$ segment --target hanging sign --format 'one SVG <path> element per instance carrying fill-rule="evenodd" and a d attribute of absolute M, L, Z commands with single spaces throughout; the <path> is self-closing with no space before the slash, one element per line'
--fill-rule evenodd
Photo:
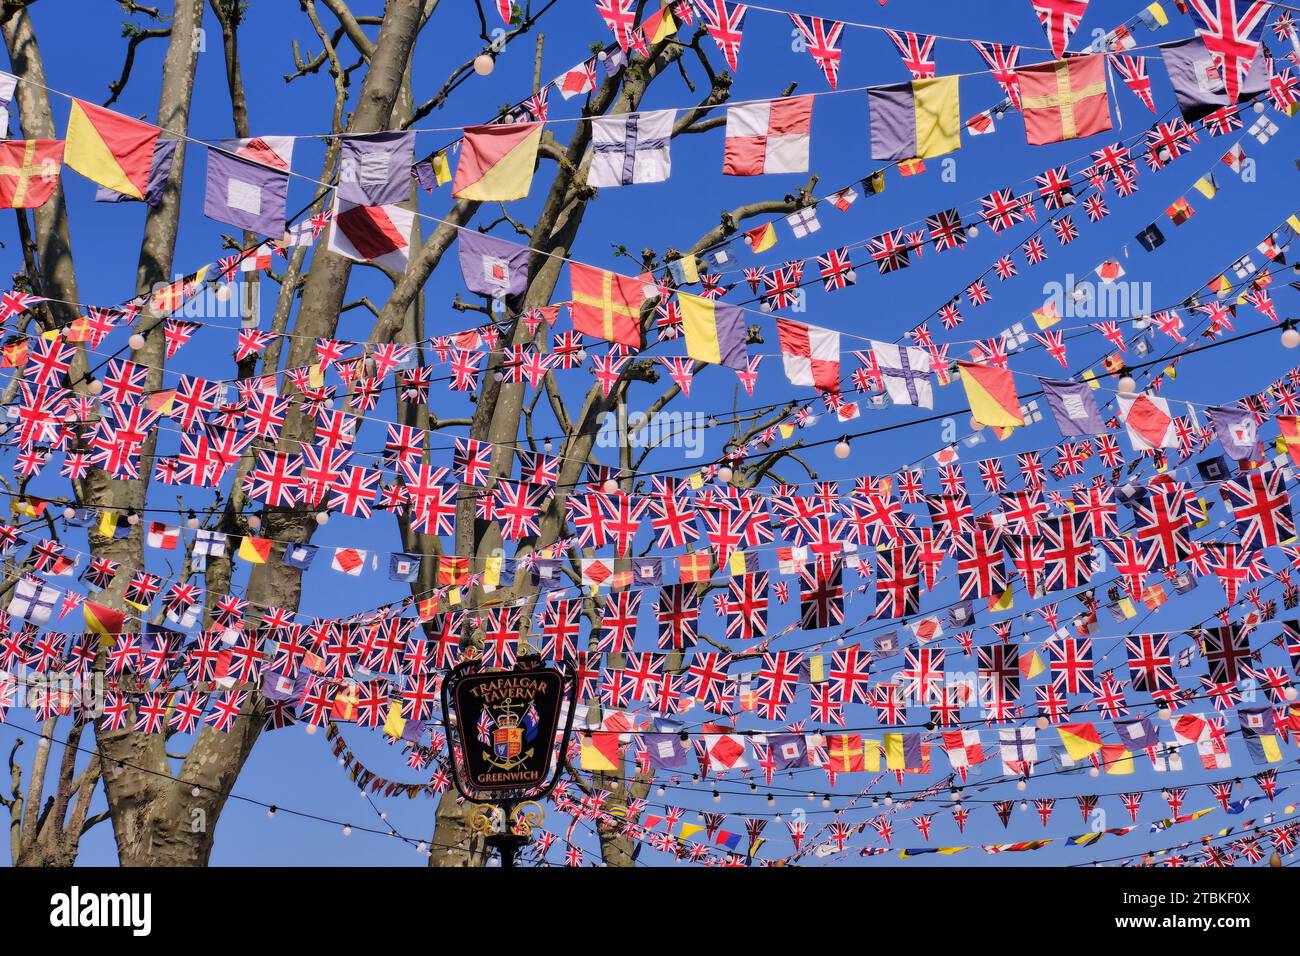
<path fill-rule="evenodd" d="M 566 749 L 572 722 L 571 710 L 560 741 L 557 737 L 569 675 L 525 659 L 513 670 L 485 670 L 474 660 L 453 668 L 443 686 L 444 712 L 448 721 L 447 736 L 458 788 L 468 799 L 530 797 L 545 795 L 555 783 L 555 754 Z M 453 742 L 459 742 L 459 756 Z"/>

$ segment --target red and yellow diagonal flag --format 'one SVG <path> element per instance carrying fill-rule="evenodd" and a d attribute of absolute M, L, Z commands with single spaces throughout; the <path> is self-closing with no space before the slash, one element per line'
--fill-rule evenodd
<path fill-rule="evenodd" d="M 142 200 L 147 189 L 155 145 L 160 131 L 158 127 L 74 98 L 68 124 L 64 153 L 64 163 L 90 180 L 128 196 Z"/>
<path fill-rule="evenodd" d="M 121 632 L 126 619 L 125 613 L 87 600 L 82 604 L 85 621 L 87 629 L 100 637 L 102 646 L 108 646 L 116 643 L 116 636 Z"/>

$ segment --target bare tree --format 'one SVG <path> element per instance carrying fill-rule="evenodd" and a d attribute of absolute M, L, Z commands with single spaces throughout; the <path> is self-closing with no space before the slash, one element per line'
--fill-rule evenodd
<path fill-rule="evenodd" d="M 54 802 L 28 822 L 39 786 L 33 773 L 27 796 L 19 798 L 18 769 L 9 806 L 19 832 L 14 858 L 63 863 L 76 855 L 76 839 L 93 821 L 84 806 L 100 775 L 123 865 L 204 865 L 211 852 L 217 820 L 265 724 L 266 703 L 253 687 L 232 732 L 203 728 L 185 755 L 168 753 L 168 735 L 96 727 L 94 757 L 76 774 L 77 728 L 66 751 Z M 461 229 L 488 211 L 478 229 L 522 235 L 534 251 L 519 312 L 550 304 L 595 190 L 586 183 L 592 126 L 582 120 L 565 143 L 545 133 L 538 165 L 550 175 L 539 214 L 526 226 L 502 209 L 483 211 L 477 202 L 453 201 L 426 236 L 416 220 L 406 272 L 387 275 L 393 288 L 383 303 L 346 298 L 354 262 L 324 249 L 291 248 L 264 328 L 287 335 L 235 367 L 243 380 L 313 364 L 316 340 L 334 338 L 342 316 L 358 308 L 375 315 L 366 349 L 393 342 L 415 345 L 420 362 L 426 337 L 424 287 Z M 515 446 L 537 448 L 534 437 L 543 425 L 558 438 L 558 492 L 545 503 L 537 535 L 517 543 L 516 557 L 539 552 L 566 537 L 566 501 L 589 463 L 596 463 L 595 440 L 602 419 L 611 409 L 637 401 L 649 412 L 661 410 L 681 394 L 677 385 L 662 389 L 652 358 L 629 361 L 608 394 L 595 384 L 575 403 L 551 373 L 531 395 L 523 384 L 498 379 L 503 349 L 493 349 L 468 418 L 443 418 L 424 403 L 398 402 L 398 421 L 430 432 L 453 427 L 500 446 L 491 468 L 492 481 L 509 476 Z M 432 96 L 420 101 L 413 95 L 412 54 L 422 30 L 435 20 L 439 0 L 386 0 L 382 16 L 356 16 L 342 0 L 299 0 L 312 35 L 305 52 L 295 40 L 289 83 L 327 75 L 332 94 L 329 113 L 334 135 L 408 128 L 443 105 L 473 70 L 474 56 L 454 66 Z M 124 31 L 127 45 L 123 69 L 109 89 L 111 103 L 130 82 L 137 48 L 151 39 L 167 40 L 156 123 L 181 141 L 161 201 L 147 213 L 135 287 L 142 296 L 172 277 L 186 144 L 204 0 L 176 0 L 170 12 L 126 4 L 149 24 Z M 712 43 L 701 29 L 690 36 L 665 39 L 609 77 L 586 99 L 583 117 L 634 111 L 660 77 L 677 75 L 698 101 L 675 121 L 674 138 L 718 128 L 732 79 L 712 65 Z M 28 220 L 25 285 L 48 300 L 29 314 L 42 331 L 63 328 L 77 318 L 79 297 L 68 210 L 61 189 Z M 29 9 L 37 0 L 0 0 L 0 30 L 20 84 L 16 96 L 25 138 L 57 139 L 41 54 Z M 316 421 L 306 410 L 292 404 L 279 440 L 250 446 L 234 468 L 231 484 L 204 512 L 205 526 L 235 536 L 250 534 L 250 503 L 240 487 L 259 450 L 299 451 L 315 438 Z M 719 222 L 684 250 L 642 250 L 627 271 L 659 270 L 674 258 L 704 250 L 732 235 L 751 217 L 790 212 L 813 203 L 815 178 L 791 195 L 720 212 Z M 248 136 L 251 126 L 240 66 L 240 34 L 247 10 L 238 0 L 207 0 L 220 31 L 235 136 Z M 482 865 L 486 853 L 467 828 L 469 807 L 449 792 L 438 802 L 430 865 Z M 270 560 L 253 568 L 246 590 L 252 627 L 267 606 L 296 610 L 302 598 L 301 572 L 280 560 L 284 545 L 277 543 Z M 73 487 L 74 499 L 85 508 L 145 513 L 150 473 L 125 481 L 96 467 Z M 473 495 L 458 499 L 452 553 L 481 568 L 507 544 L 495 522 L 476 521 Z M 145 341 L 130 357 L 148 368 L 146 390 L 162 389 L 165 360 L 162 314 L 145 307 L 135 328 Z M 403 549 L 426 557 L 411 593 L 422 598 L 436 592 L 435 569 L 444 544 L 437 536 L 415 532 L 408 514 L 398 516 Z M 310 540 L 318 527 L 310 508 L 266 508 L 259 534 L 277 542 Z M 144 568 L 144 525 L 119 538 L 89 532 L 92 556 Z M 619 773 L 589 778 L 573 769 L 578 786 L 609 791 L 611 811 L 644 794 L 649 781 Z M 535 602 L 534 586 L 522 574 L 507 588 L 490 593 L 477 584 L 463 596 L 468 611 L 509 601 Z M 230 554 L 207 561 L 205 626 L 211 625 L 214 600 L 231 589 Z M 634 848 L 616 822 L 601 824 L 602 855 L 610 865 L 630 865 Z M 735 472 L 737 484 L 775 478 L 772 467 L 786 451 L 748 460 Z M 530 334 L 525 323 L 506 319 L 500 344 L 545 347 L 545 326 Z M 549 3 L 524 3 L 505 34 L 507 42 L 532 29 Z M 76 391 L 90 398 L 94 358 L 81 348 L 68 380 Z M 318 180 L 330 183 L 337 174 L 339 138 L 330 137 Z M 637 490 L 635 461 L 625 441 L 619 464 L 623 490 Z M 126 576 L 120 575 L 96 601 L 122 608 Z M 462 646 L 469 654 L 483 639 L 465 614 Z M 481 5 L 476 2 L 484 53 L 496 54 Z M 491 316 L 488 303 L 455 301 L 454 308 Z M 587 596 L 584 609 L 593 622 L 599 619 L 600 599 Z M 540 89 L 542 41 L 538 36 L 534 87 Z M 230 237 L 231 248 L 247 248 L 258 236 Z M 650 331 L 654 302 L 643 307 L 642 326 Z M 144 461 L 152 460 L 156 433 L 141 448 Z M 322 212 L 328 200 L 323 190 L 309 212 Z M 76 429 L 74 444 L 85 448 L 86 429 Z M 774 415 L 751 420 L 755 434 Z M 48 724 L 40 747 L 47 748 L 54 724 Z"/>

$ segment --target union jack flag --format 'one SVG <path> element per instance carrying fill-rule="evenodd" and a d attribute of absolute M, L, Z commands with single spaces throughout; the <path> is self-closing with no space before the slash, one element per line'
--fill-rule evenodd
<path fill-rule="evenodd" d="M 883 275 L 905 268 L 910 264 L 908 246 L 904 243 L 901 230 L 884 233 L 870 240 L 868 248 L 873 260 L 877 263 L 879 273 Z"/>
<path fill-rule="evenodd" d="M 738 54 L 742 38 L 743 22 L 748 8 L 743 4 L 730 3 L 725 0 L 696 0 L 698 8 L 703 16 L 705 28 L 723 54 L 730 70 L 734 73 L 738 68 Z"/>
<path fill-rule="evenodd" d="M 1152 113 L 1156 112 L 1152 91 L 1151 80 L 1147 73 L 1145 57 L 1126 55 L 1114 57 L 1111 61 L 1122 77 L 1126 85 Z"/>
<path fill-rule="evenodd" d="M 856 277 L 846 248 L 829 251 L 817 257 L 817 261 L 820 268 L 820 276 L 823 280 L 825 292 L 842 289 L 856 282 Z"/>
<path fill-rule="evenodd" d="M 1259 48 L 1265 18 L 1272 7 L 1271 3 L 1257 0 L 1187 0 L 1186 4 L 1198 26 L 1197 33 L 1202 39 L 1215 62 L 1223 72 L 1228 103 L 1235 104 L 1239 98 L 1241 85 L 1247 77 Z"/>
<path fill-rule="evenodd" d="M 1047 35 L 1054 58 L 1062 59 L 1070 38 L 1078 27 L 1088 5 L 1088 0 L 1033 0 L 1034 10 Z"/>
<path fill-rule="evenodd" d="M 927 226 L 930 231 L 930 239 L 934 244 L 936 251 L 962 247 L 966 241 L 966 235 L 959 212 L 955 209 L 950 209 L 933 214 L 927 218 Z"/>
<path fill-rule="evenodd" d="M 1005 45 L 997 43 L 985 43 L 978 41 L 972 41 L 974 46 L 990 67 L 993 76 L 1016 109 L 1020 109 L 1020 95 L 1019 80 L 1016 70 L 1021 47 L 1015 45 Z"/>
<path fill-rule="evenodd" d="M 933 78 L 937 72 L 933 56 L 935 37 L 909 32 L 900 32 L 890 29 L 884 30 L 897 47 L 905 65 L 914 80 Z"/>
<path fill-rule="evenodd" d="M 795 14 L 790 14 L 792 20 L 802 35 L 807 51 L 822 70 L 833 91 L 837 86 L 837 79 L 842 54 L 838 46 L 844 26 L 842 22 L 825 20 L 819 17 L 806 17 Z"/>

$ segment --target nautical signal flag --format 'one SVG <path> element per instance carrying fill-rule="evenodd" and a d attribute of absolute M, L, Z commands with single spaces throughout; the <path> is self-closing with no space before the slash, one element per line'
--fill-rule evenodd
<path fill-rule="evenodd" d="M 1112 775 L 1128 775 L 1134 773 L 1135 769 L 1132 752 L 1121 744 L 1103 744 L 1100 749 L 1098 759 L 1106 773 Z"/>
<path fill-rule="evenodd" d="M 383 727 L 384 733 L 393 738 L 401 738 L 406 725 L 406 720 L 402 716 L 402 704 L 392 700 L 388 710 Z"/>
<path fill-rule="evenodd" d="M 596 732 L 581 735 L 580 765 L 583 770 L 592 771 L 619 771 L 619 734 Z"/>
<path fill-rule="evenodd" d="M 407 583 L 414 581 L 419 575 L 421 563 L 421 556 L 417 554 L 403 553 L 394 553 L 390 555 L 389 576 L 391 580 Z"/>
<path fill-rule="evenodd" d="M 873 88 L 868 91 L 871 129 L 871 155 L 874 160 L 895 162 L 940 156 L 960 148 L 961 119 L 959 109 L 958 76 L 916 80 L 906 83 Z"/>
<path fill-rule="evenodd" d="M 510 201 L 526 197 L 531 185 L 543 123 L 528 123 L 480 125 L 465 128 L 452 194 L 454 198 L 481 201 Z"/>
<path fill-rule="evenodd" d="M 454 556 L 444 555 L 437 558 L 437 574 L 436 583 L 440 586 L 462 586 L 469 584 L 470 560 L 468 556 Z"/>
<path fill-rule="evenodd" d="M 791 384 L 799 386 L 812 386 L 828 392 L 838 392 L 840 388 L 840 337 L 838 332 L 779 317 L 777 321 L 778 338 L 785 373 Z"/>
<path fill-rule="evenodd" d="M 294 137 L 284 136 L 265 136 L 245 139 L 223 140 L 208 150 L 208 162 L 203 214 L 211 219 L 276 238 L 284 232 Z M 340 191 L 347 184 L 340 183 Z"/>
<path fill-rule="evenodd" d="M 761 253 L 773 247 L 777 242 L 777 235 L 773 224 L 769 222 L 744 233 L 744 238 L 753 253 Z"/>
<path fill-rule="evenodd" d="M 1152 223 L 1136 236 L 1136 239 L 1146 251 L 1150 252 L 1164 243 L 1164 237 L 1157 224 Z"/>
<path fill-rule="evenodd" d="M 710 552 L 705 551 L 688 552 L 679 559 L 680 580 L 683 584 L 707 582 L 711 578 L 712 569 Z"/>
<path fill-rule="evenodd" d="M 642 31 L 646 40 L 652 45 L 676 34 L 678 27 L 669 6 L 665 6 L 646 16 L 641 25 Z"/>
<path fill-rule="evenodd" d="M 1092 723 L 1068 723 L 1057 725 L 1063 746 L 1073 761 L 1083 761 L 1103 748 L 1097 725 Z"/>
<path fill-rule="evenodd" d="M 242 540 L 238 552 L 238 556 L 249 563 L 258 564 L 264 564 L 268 560 L 273 544 L 272 539 L 260 538 L 246 535 Z"/>
<path fill-rule="evenodd" d="M 21 368 L 25 366 L 28 358 L 29 348 L 26 338 L 13 337 L 0 346 L 0 368 Z"/>
<path fill-rule="evenodd" d="M 1116 397 L 1121 419 L 1126 425 L 1134 450 L 1141 452 L 1177 446 L 1177 432 L 1174 426 L 1175 420 L 1165 399 L 1141 393 L 1134 395 L 1119 393 Z"/>
<path fill-rule="evenodd" d="M 1188 221 L 1194 214 L 1194 209 L 1185 198 L 1181 197 L 1166 209 L 1166 214 L 1175 225 L 1181 225 Z"/>
<path fill-rule="evenodd" d="M 143 200 L 147 191 L 155 144 L 159 134 L 159 128 L 81 100 L 73 99 L 67 130 L 64 153 L 65 164 L 90 180 L 138 200 Z"/>
<path fill-rule="evenodd" d="M 327 247 L 330 251 L 356 261 L 373 262 L 395 271 L 404 271 L 409 257 L 409 242 L 415 215 L 413 211 L 396 204 L 369 206 L 351 204 L 336 195 Z"/>
<path fill-rule="evenodd" d="M 48 200 L 59 183 L 59 175 L 64 153 L 64 142 L 56 140 L 21 140 L 0 143 L 0 205 L 10 208 L 34 208 L 42 206 Z"/>
<path fill-rule="evenodd" d="M 739 306 L 678 292 L 678 298 L 682 315 L 683 327 L 688 355 L 698 361 L 722 365 L 735 369 L 746 369 L 748 362 L 745 340 L 747 335 L 743 312 Z"/>
<path fill-rule="evenodd" d="M 88 630 L 100 636 L 101 640 L 101 646 L 110 646 L 116 642 L 116 637 L 121 631 L 126 619 L 125 613 L 87 600 L 82 605 L 85 622 Z"/>
<path fill-rule="evenodd" d="M 1026 681 L 1036 677 L 1046 669 L 1040 654 L 1037 650 L 1032 650 L 1019 656 L 1019 672 Z"/>
<path fill-rule="evenodd" d="M 1112 129 L 1106 80 L 1106 56 L 1098 54 L 1035 65 L 1017 70 L 1027 141 L 1031 145 L 1042 145 L 1090 136 Z"/>
<path fill-rule="evenodd" d="M 748 176 L 777 173 L 805 173 L 809 167 L 810 130 L 814 98 L 810 94 L 767 101 L 754 102 L 728 107 L 726 119 L 723 174 L 734 176 Z"/>
<path fill-rule="evenodd" d="M 1001 427 L 1022 426 L 1024 422 L 1011 370 L 967 362 L 959 362 L 961 377 L 974 420 L 986 426 Z"/>
<path fill-rule="evenodd" d="M 151 521 L 148 529 L 146 541 L 149 547 L 169 550 L 173 550 L 178 546 L 180 531 L 179 526 L 173 526 L 157 521 Z"/>
<path fill-rule="evenodd" d="M 1062 318 L 1058 305 L 1055 300 L 1049 300 L 1041 307 L 1033 311 L 1032 316 L 1039 329 L 1044 330 L 1059 323 Z"/>
<path fill-rule="evenodd" d="M 40 518 L 46 511 L 48 504 L 45 500 L 29 496 L 25 496 L 13 500 L 11 504 L 11 512 L 31 518 Z"/>
<path fill-rule="evenodd" d="M 366 561 L 367 551 L 349 547 L 339 547 L 335 549 L 331 564 L 332 569 L 355 577 L 360 576 Z"/>
<path fill-rule="evenodd" d="M 1295 463 L 1300 464 L 1300 420 L 1295 416 L 1278 415 L 1276 419 L 1285 449 Z"/>
<path fill-rule="evenodd" d="M 113 511 L 104 510 L 101 514 L 98 532 L 105 538 L 124 538 L 130 535 L 130 526 L 127 516 Z"/>
<path fill-rule="evenodd" d="M 570 312 L 575 330 L 587 335 L 619 343 L 638 350 L 641 346 L 640 309 L 646 297 L 644 281 L 571 261 L 570 274 L 572 289 Z"/>

